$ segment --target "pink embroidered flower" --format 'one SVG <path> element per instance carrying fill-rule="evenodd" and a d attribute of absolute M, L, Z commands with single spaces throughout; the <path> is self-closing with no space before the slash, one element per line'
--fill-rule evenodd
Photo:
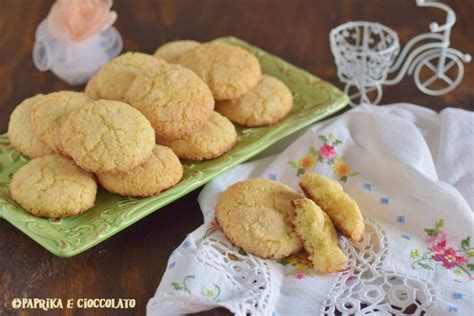
<path fill-rule="evenodd" d="M 210 223 L 210 228 L 213 232 L 214 231 L 218 229 L 218 225 L 216 221 L 214 220 L 213 219 Z"/>
<path fill-rule="evenodd" d="M 320 148 L 319 153 L 322 158 L 327 159 L 331 159 L 335 158 L 337 154 L 335 149 L 333 146 L 326 144 L 321 147 Z"/>
<path fill-rule="evenodd" d="M 433 259 L 437 261 L 443 262 L 443 266 L 448 269 L 450 269 L 457 265 L 462 265 L 467 263 L 467 261 L 465 257 L 459 256 L 458 255 L 455 249 L 451 247 L 445 249 L 443 253 L 437 253 L 432 256 Z"/>
<path fill-rule="evenodd" d="M 295 277 L 300 280 L 303 279 L 304 279 L 305 276 L 304 273 L 300 272 L 296 272 L 298 273 L 295 273 Z"/>
<path fill-rule="evenodd" d="M 447 243 L 447 236 L 445 232 L 443 231 L 439 231 L 438 236 L 431 236 L 436 238 L 434 240 L 430 240 L 429 243 L 433 243 L 437 241 L 438 242 L 434 245 L 428 248 L 430 251 L 441 252 L 445 250 Z"/>
<path fill-rule="evenodd" d="M 47 20 L 49 32 L 57 38 L 71 42 L 78 42 L 90 37 L 96 35 L 110 27 L 115 21 L 117 17 L 116 12 L 110 10 L 112 4 L 112 0 L 57 0 L 53 5 L 50 10 Z"/>

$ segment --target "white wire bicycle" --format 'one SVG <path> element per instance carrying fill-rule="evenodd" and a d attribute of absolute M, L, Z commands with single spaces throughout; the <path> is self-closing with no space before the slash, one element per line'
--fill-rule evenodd
<path fill-rule="evenodd" d="M 379 103 L 382 97 L 382 85 L 393 85 L 401 81 L 406 74 L 413 75 L 417 88 L 429 95 L 441 95 L 449 92 L 456 88 L 462 80 L 464 73 L 464 63 L 471 62 L 471 56 L 449 47 L 451 30 L 456 20 L 456 15 L 450 7 L 442 3 L 426 0 L 416 0 L 418 7 L 434 7 L 444 10 L 447 14 L 445 24 L 441 25 L 434 22 L 430 24 L 430 33 L 419 34 L 410 40 L 399 55 L 400 46 L 398 37 L 395 31 L 378 23 L 361 21 L 357 22 L 348 22 L 333 29 L 330 34 L 331 49 L 335 59 L 340 80 L 345 83 L 345 91 L 349 96 L 351 106 L 363 103 Z"/>

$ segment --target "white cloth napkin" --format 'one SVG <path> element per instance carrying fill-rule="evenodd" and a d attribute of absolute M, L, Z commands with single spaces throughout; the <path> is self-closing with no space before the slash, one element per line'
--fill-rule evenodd
<path fill-rule="evenodd" d="M 474 189 L 474 113 L 457 109 L 445 109 L 439 114 L 424 108 L 407 104 L 397 104 L 389 106 L 360 106 L 332 119 L 315 125 L 279 154 L 239 166 L 219 176 L 205 187 L 198 198 L 204 217 L 204 224 L 188 236 L 169 258 L 168 267 L 154 296 L 147 305 L 148 315 L 176 315 L 207 310 L 221 305 L 238 315 L 333 315 L 337 310 L 343 314 L 402 315 L 413 312 L 418 315 L 423 311 L 428 315 L 473 315 L 474 255 L 473 225 Z M 283 182 L 300 191 L 297 184 L 300 175 L 314 171 L 341 181 L 345 189 L 358 203 L 366 219 L 366 229 L 362 243 L 352 244 L 341 236 L 340 245 L 349 258 L 345 272 L 322 276 L 314 275 L 301 260 L 293 258 L 278 261 L 266 260 L 246 254 L 227 240 L 214 221 L 214 207 L 219 194 L 233 183 L 251 177 L 264 177 Z"/>

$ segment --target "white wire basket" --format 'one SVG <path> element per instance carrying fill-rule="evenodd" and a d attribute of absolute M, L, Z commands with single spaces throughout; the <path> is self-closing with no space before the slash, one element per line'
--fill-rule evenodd
<path fill-rule="evenodd" d="M 441 95 L 452 91 L 462 80 L 464 73 L 464 63 L 471 61 L 471 56 L 449 47 L 450 31 L 456 20 L 455 12 L 446 5 L 435 1 L 417 0 L 417 5 L 421 7 L 433 7 L 444 10 L 447 15 L 445 24 L 441 25 L 434 23 L 430 24 L 430 33 L 419 34 L 408 42 L 400 53 L 400 43 L 396 32 L 388 27 L 378 23 L 362 21 L 348 22 L 333 29 L 330 33 L 330 46 L 336 62 L 338 78 L 346 85 L 344 89 L 350 98 L 350 104 L 353 106 L 364 103 L 378 104 L 382 97 L 382 85 L 393 85 L 401 81 L 406 74 L 414 76 L 415 83 L 422 92 L 431 95 Z"/>

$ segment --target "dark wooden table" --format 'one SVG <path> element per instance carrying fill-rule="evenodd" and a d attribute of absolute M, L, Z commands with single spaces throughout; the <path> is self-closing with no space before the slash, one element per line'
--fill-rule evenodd
<path fill-rule="evenodd" d="M 162 43 L 176 39 L 192 39 L 203 41 L 226 35 L 237 36 L 281 57 L 339 86 L 334 63 L 329 47 L 328 36 L 330 29 L 349 20 L 369 20 L 381 22 L 395 29 L 403 43 L 415 35 L 428 30 L 429 23 L 433 21 L 444 22 L 444 14 L 437 9 L 417 8 L 414 1 L 384 0 L 331 1 L 293 0 L 179 0 L 156 1 L 150 0 L 116 0 L 113 7 L 119 17 L 115 25 L 124 37 L 124 51 L 139 51 L 151 53 Z M 63 298 L 136 298 L 138 308 L 121 314 L 144 314 L 147 301 L 153 294 L 165 270 L 168 256 L 186 235 L 201 224 L 202 219 L 197 200 L 199 190 L 196 191 L 153 214 L 85 253 L 69 259 L 61 259 L 52 255 L 5 221 L 0 221 L 0 315 L 15 314 L 11 308 L 11 300 L 16 297 Z M 53 0 L 0 0 L 0 133 L 6 131 L 10 113 L 21 100 L 37 93 L 45 93 L 72 88 L 49 72 L 41 73 L 34 68 L 31 55 L 36 27 L 47 14 Z M 449 106 L 474 110 L 474 63 L 466 64 L 464 81 L 456 90 L 444 96 L 434 97 L 422 94 L 408 77 L 398 85 L 384 88 L 383 103 L 408 102 L 419 104 L 438 111 Z M 450 4 L 457 14 L 458 20 L 451 37 L 452 46 L 474 55 L 474 31 L 472 18 L 474 0 L 450 0 Z M 47 314 L 73 315 L 116 315 L 117 311 L 98 310 L 62 311 Z M 223 315 L 229 313 L 221 309 L 206 313 L 210 315 Z M 22 311 L 23 315 L 35 315 L 40 312 Z"/>

